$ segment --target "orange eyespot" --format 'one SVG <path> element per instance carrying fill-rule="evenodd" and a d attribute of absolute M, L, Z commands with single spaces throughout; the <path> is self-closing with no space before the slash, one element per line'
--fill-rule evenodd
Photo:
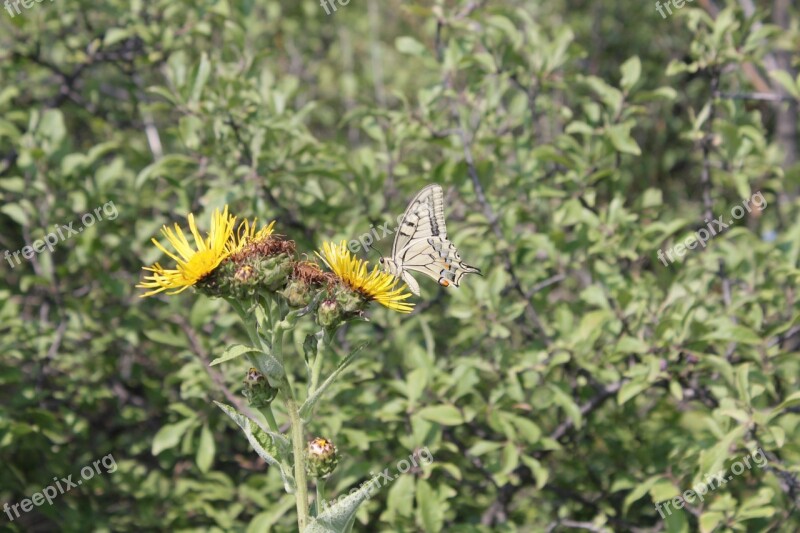
<path fill-rule="evenodd" d="M 440 285 L 445 286 L 443 287 L 448 287 L 450 284 L 451 283 L 447 280 L 442 279 L 442 280 L 439 281 Z"/>

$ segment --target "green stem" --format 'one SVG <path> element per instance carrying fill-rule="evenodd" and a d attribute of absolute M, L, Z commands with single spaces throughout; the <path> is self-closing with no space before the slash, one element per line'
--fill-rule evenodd
<path fill-rule="evenodd" d="M 315 501 L 316 509 L 316 516 L 319 516 L 323 511 L 323 503 L 325 500 L 325 486 L 326 480 L 323 478 L 318 478 L 316 485 L 316 503 Z"/>
<path fill-rule="evenodd" d="M 318 341 L 315 357 L 313 362 L 311 379 L 309 389 L 309 395 L 313 394 L 317 389 L 321 372 L 323 356 L 322 358 L 322 348 Z"/>
<path fill-rule="evenodd" d="M 296 488 L 295 498 L 297 511 L 298 527 L 300 532 L 304 531 L 309 521 L 308 491 L 306 474 L 305 455 L 305 442 L 303 422 L 299 415 L 298 407 L 288 381 L 285 380 L 281 388 L 284 394 L 285 403 L 291 424 L 291 437 L 294 455 L 294 473 Z"/>
<path fill-rule="evenodd" d="M 308 487 L 307 486 L 305 452 L 306 443 L 304 432 L 304 425 L 299 413 L 299 408 L 295 399 L 294 392 L 287 375 L 285 375 L 280 386 L 291 425 L 291 437 L 293 449 L 296 491 L 295 495 L 297 511 L 298 527 L 300 532 L 304 532 L 309 520 Z M 284 319 L 275 324 L 273 335 L 273 356 L 283 365 L 283 338 L 285 331 L 293 327 Z"/>
<path fill-rule="evenodd" d="M 258 348 L 262 347 L 261 340 L 256 330 L 251 324 L 251 320 L 247 315 L 243 307 L 240 303 L 233 300 L 228 300 L 231 305 L 240 317 L 250 340 L 254 347 Z"/>
<path fill-rule="evenodd" d="M 312 367 L 312 374 L 309 389 L 309 396 L 317 390 L 322 368 L 323 356 L 325 349 L 330 342 L 331 338 L 327 331 L 323 330 L 322 335 L 317 341 L 316 351 Z"/>
<path fill-rule="evenodd" d="M 268 426 L 273 432 L 280 434 L 280 430 L 273 413 L 271 406 L 268 405 L 260 409 L 260 410 L 267 420 Z"/>

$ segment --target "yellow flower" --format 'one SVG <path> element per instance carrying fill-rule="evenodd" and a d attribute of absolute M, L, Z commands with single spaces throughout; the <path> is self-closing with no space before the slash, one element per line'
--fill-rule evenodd
<path fill-rule="evenodd" d="M 153 273 L 136 287 L 152 290 L 142 295 L 143 298 L 167 290 L 173 290 L 167 294 L 177 294 L 194 285 L 216 269 L 230 254 L 230 242 L 233 236 L 236 217 L 228 213 L 227 204 L 221 214 L 218 208 L 212 215 L 211 228 L 205 239 L 202 238 L 196 226 L 193 214 L 189 214 L 187 218 L 190 230 L 194 238 L 196 249 L 191 246 L 179 225 L 175 223 L 174 232 L 165 225 L 161 232 L 177 253 L 177 255 L 170 252 L 155 238 L 151 239 L 156 247 L 176 262 L 176 269 L 167 269 L 156 263 L 151 267 L 144 267 L 144 269 Z"/>
<path fill-rule="evenodd" d="M 367 262 L 352 256 L 346 245 L 344 239 L 338 246 L 333 243 L 323 243 L 323 255 L 317 254 L 334 273 L 349 287 L 369 300 L 373 300 L 390 309 L 405 313 L 411 313 L 414 304 L 402 302 L 411 296 L 411 293 L 405 292 L 405 286 L 396 289 L 399 280 L 390 274 L 380 271 L 376 265 L 370 273 L 367 269 Z"/>
<path fill-rule="evenodd" d="M 236 233 L 226 245 L 226 249 L 230 254 L 240 251 L 250 244 L 255 242 L 259 242 L 267 239 L 272 235 L 275 222 L 274 220 L 269 224 L 262 227 L 260 230 L 256 231 L 256 225 L 257 219 L 253 219 L 252 225 L 245 219 L 239 226 Z"/>

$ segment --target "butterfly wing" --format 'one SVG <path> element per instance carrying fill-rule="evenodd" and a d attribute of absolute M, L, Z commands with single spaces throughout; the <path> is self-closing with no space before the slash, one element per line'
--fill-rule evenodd
<path fill-rule="evenodd" d="M 412 240 L 428 237 L 442 237 L 446 240 L 447 234 L 444 216 L 444 209 L 443 192 L 441 186 L 437 184 L 431 184 L 422 189 L 410 202 L 398 227 L 392 250 L 392 255 L 396 260 L 400 252 L 409 246 Z"/>
<path fill-rule="evenodd" d="M 441 285 L 446 287 L 451 285 L 458 287 L 463 276 L 468 273 L 475 273 L 480 274 L 480 270 L 463 262 L 455 245 L 445 238 L 439 237 L 427 237 L 413 240 L 402 252 L 399 257 L 404 273 L 408 270 L 422 273 L 437 281 Z"/>
<path fill-rule="evenodd" d="M 458 287 L 463 276 L 468 273 L 481 273 L 478 268 L 463 263 L 456 247 L 448 240 L 444 214 L 443 189 L 437 184 L 432 184 L 422 189 L 412 200 L 407 208 L 395 237 L 392 253 L 392 258 L 399 271 L 400 276 L 414 294 L 419 295 L 419 285 L 407 271 L 421 272 L 446 287 L 451 285 Z"/>
<path fill-rule="evenodd" d="M 420 296 L 420 289 L 418 284 L 415 279 L 411 276 L 409 272 L 405 270 L 401 270 L 400 275 L 401 279 L 405 282 L 411 292 L 416 296 Z"/>

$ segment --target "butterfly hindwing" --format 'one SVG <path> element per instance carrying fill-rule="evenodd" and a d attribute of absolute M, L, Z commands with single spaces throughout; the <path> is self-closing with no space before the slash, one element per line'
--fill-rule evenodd
<path fill-rule="evenodd" d="M 424 237 L 436 237 L 440 236 L 446 239 L 447 233 L 444 215 L 444 200 L 442 188 L 437 184 L 432 184 L 422 189 L 410 202 L 398 227 L 392 250 L 392 256 L 397 257 L 398 253 L 409 245 L 410 241 Z"/>
<path fill-rule="evenodd" d="M 402 265 L 402 269 L 423 273 L 435 280 L 441 285 L 446 287 L 451 285 L 458 287 L 463 276 L 468 273 L 481 273 L 478 269 L 462 262 L 456 246 L 444 237 L 427 237 L 413 240 L 404 250 L 402 254 L 396 258 L 396 262 Z"/>

